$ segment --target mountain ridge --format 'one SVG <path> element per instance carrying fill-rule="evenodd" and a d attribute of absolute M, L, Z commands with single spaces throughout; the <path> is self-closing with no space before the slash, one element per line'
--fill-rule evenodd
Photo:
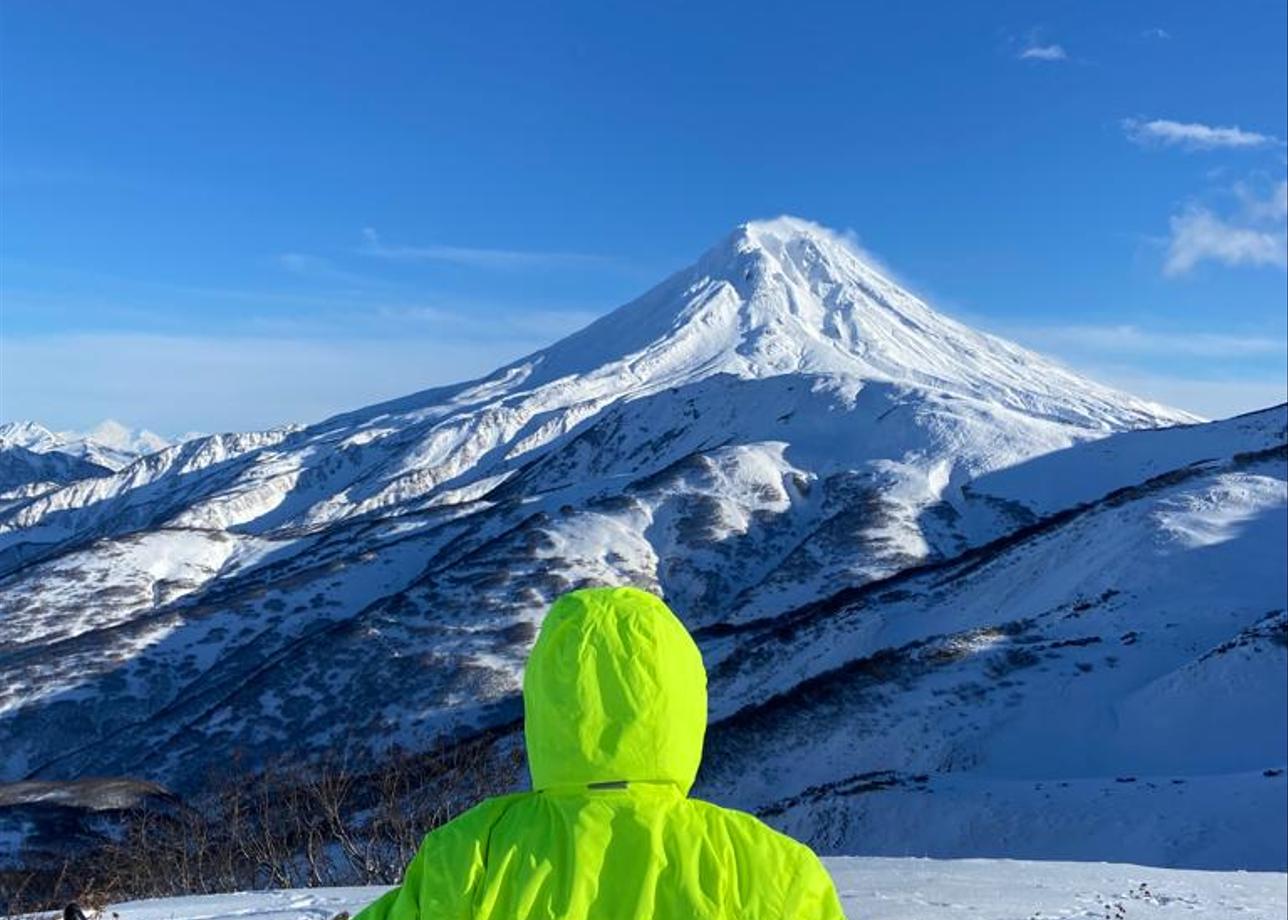
<path fill-rule="evenodd" d="M 39 423 L 30 420 L 0 423 L 0 446 L 20 446 L 38 453 L 61 453 L 78 458 L 115 472 L 137 459 L 194 436 L 190 434 L 172 441 L 146 429 L 132 429 L 112 419 L 107 419 L 87 431 L 54 431 Z"/>

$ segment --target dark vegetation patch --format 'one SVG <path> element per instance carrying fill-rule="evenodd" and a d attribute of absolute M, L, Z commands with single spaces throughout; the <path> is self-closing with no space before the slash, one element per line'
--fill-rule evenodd
<path fill-rule="evenodd" d="M 995 679 L 999 679 L 1016 671 L 1032 667 L 1040 663 L 1041 658 L 1028 648 L 1020 647 L 1006 648 L 1000 655 L 991 656 L 989 661 L 985 668 L 985 674 Z"/>
<path fill-rule="evenodd" d="M 683 511 L 675 523 L 676 537 L 681 544 L 692 546 L 701 546 L 716 541 L 723 521 L 722 506 L 719 500 L 703 493 L 696 493 L 686 496 Z"/>
<path fill-rule="evenodd" d="M 389 749 L 378 765 L 359 770 L 341 755 L 306 764 L 285 761 L 256 772 L 242 772 L 236 763 L 211 778 L 203 792 L 182 800 L 152 785 L 123 780 L 57 784 L 61 808 L 53 811 L 36 797 L 49 791 L 0 787 L 0 825 L 36 818 L 45 836 L 31 836 L 18 865 L 0 868 L 0 915 L 62 908 L 70 900 L 95 908 L 120 900 L 288 887 L 396 883 L 424 835 L 486 797 L 514 790 L 522 769 L 522 751 L 512 742 L 518 727 L 510 723 L 461 742 L 446 741 L 425 754 Z"/>
<path fill-rule="evenodd" d="M 714 463 L 699 450 L 688 454 L 653 472 L 634 480 L 628 484 L 624 492 L 634 494 L 645 493 L 676 485 L 692 475 L 701 476 L 710 475 L 714 469 Z"/>
<path fill-rule="evenodd" d="M 1084 647 L 1090 645 L 1102 643 L 1101 637 L 1097 636 L 1087 636 L 1058 640 L 1050 643 L 1048 647 L 1054 649 L 1069 647 Z"/>
<path fill-rule="evenodd" d="M 798 731 L 801 725 L 837 720 L 856 712 L 880 712 L 885 696 L 893 689 L 907 689 L 925 676 L 970 657 L 978 656 L 988 682 L 962 681 L 950 690 L 934 691 L 935 696 L 947 695 L 961 702 L 979 702 L 998 690 L 1015 686 L 1006 676 L 1041 663 L 1041 638 L 1030 635 L 1032 620 L 1018 620 L 991 627 L 917 640 L 896 648 L 885 648 L 806 679 L 791 688 L 743 708 L 712 725 L 708 732 L 702 780 L 719 771 L 739 769 L 738 764 L 754 762 L 765 745 L 779 743 L 780 737 Z"/>
<path fill-rule="evenodd" d="M 498 633 L 498 637 L 504 645 L 509 646 L 530 645 L 535 639 L 537 628 L 533 622 L 524 620 L 513 623 L 501 629 Z"/>
<path fill-rule="evenodd" d="M 1070 613 L 1066 614 L 1066 618 L 1077 617 L 1090 610 L 1103 605 L 1120 593 L 1117 589 L 1110 589 L 1106 590 L 1095 598 L 1091 599 L 1084 598 L 1077 601 L 1070 607 Z"/>
<path fill-rule="evenodd" d="M 1212 649 L 1201 657 L 1200 661 L 1227 654 L 1237 649 L 1249 649 L 1257 653 L 1266 645 L 1277 646 L 1281 648 L 1288 647 L 1288 610 L 1273 610 L 1262 616 L 1258 621 L 1235 636 Z"/>
<path fill-rule="evenodd" d="M 1244 467 L 1275 459 L 1288 461 L 1288 443 L 1256 451 L 1235 453 L 1232 458 L 1233 465 L 1237 467 Z"/>
<path fill-rule="evenodd" d="M 757 817 L 772 818 L 800 805 L 816 803 L 824 799 L 859 795 L 891 789 L 912 786 L 924 788 L 930 778 L 926 775 L 908 776 L 891 771 L 870 771 L 831 782 L 809 787 L 798 794 L 778 800 L 757 810 Z"/>

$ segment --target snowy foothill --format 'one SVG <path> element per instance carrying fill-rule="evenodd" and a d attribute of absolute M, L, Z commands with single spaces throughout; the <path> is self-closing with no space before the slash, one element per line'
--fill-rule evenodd
<path fill-rule="evenodd" d="M 837 884 L 848 919 L 855 920 L 1053 920 L 1057 918 L 1104 918 L 1114 920 L 1185 917 L 1191 920 L 1274 920 L 1288 913 L 1288 876 L 1281 873 L 1215 872 L 1151 868 L 1124 864 L 899 858 L 837 857 L 823 859 Z M 377 886 L 286 890 L 139 901 L 113 905 L 101 915 L 120 920 L 329 920 L 346 911 L 352 916 L 386 890 Z"/>

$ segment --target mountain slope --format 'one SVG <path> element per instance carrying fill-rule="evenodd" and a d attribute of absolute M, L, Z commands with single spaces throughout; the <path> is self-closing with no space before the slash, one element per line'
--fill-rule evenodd
<path fill-rule="evenodd" d="M 112 469 L 75 454 L 58 449 L 65 444 L 61 438 L 41 426 L 28 422 L 0 424 L 0 510 L 21 504 L 76 480 L 109 475 Z"/>
<path fill-rule="evenodd" d="M 1287 820 L 1288 703 L 1283 676 L 1288 667 L 1285 572 L 1288 488 L 1288 414 L 1283 407 L 1197 428 L 1123 434 L 1038 458 L 971 484 L 974 493 L 1028 479 L 1054 483 L 1071 464 L 1114 488 L 956 559 L 921 568 L 740 630 L 711 630 L 707 650 L 718 706 L 702 786 L 710 795 L 741 801 L 828 851 L 946 856 L 1012 855 L 1048 859 L 1118 859 L 1213 868 L 1282 868 L 1288 861 L 1282 829 Z M 1143 457 L 1166 458 L 1171 467 L 1140 477 Z M 793 753 L 807 744 L 812 755 L 805 763 Z"/>
<path fill-rule="evenodd" d="M 1107 493 L 1189 473 L 1190 464 L 1272 450 L 1284 442 L 1282 411 L 1211 425 L 1097 385 L 1014 345 L 960 326 L 900 289 L 836 236 L 798 220 L 746 224 L 686 269 L 575 335 L 473 382 L 426 391 L 296 429 L 195 439 L 144 457 L 110 476 L 79 481 L 0 511 L 0 735 L 6 779 L 133 774 L 191 790 L 233 749 L 252 764 L 348 744 L 375 751 L 395 742 L 421 748 L 437 736 L 514 720 L 522 664 L 543 611 L 557 593 L 587 582 L 633 583 L 662 592 L 700 637 L 713 669 L 714 743 L 728 749 L 706 781 L 726 799 L 790 820 L 817 814 L 791 798 L 864 771 L 827 730 L 790 740 L 825 750 L 809 778 L 742 763 L 755 738 L 737 716 L 885 646 L 916 642 L 958 618 L 955 596 L 904 639 L 886 631 L 884 613 L 851 630 L 845 592 L 861 592 L 1051 539 L 1062 547 L 1019 572 L 1046 606 L 1080 603 L 1079 580 L 1057 573 L 1093 567 L 1102 532 L 1084 525 Z M 1218 572 L 1232 592 L 1274 594 L 1265 555 L 1246 554 L 1245 566 Z M 1189 639 L 1221 641 L 1257 623 L 1242 605 L 1237 616 L 1205 625 Z M 1257 460 L 1255 516 L 1274 512 L 1274 460 Z M 1131 533 L 1151 534 L 1152 506 L 1131 502 Z M 1001 628 L 1000 604 L 985 600 L 974 628 Z M 1178 567 L 1177 556 L 1141 570 L 1141 585 Z M 881 769 L 931 771 L 933 763 L 893 758 Z M 958 716 L 939 710 L 925 729 L 933 735 Z M 858 731 L 849 712 L 834 716 L 838 732 Z M 765 778 L 732 784 L 724 770 Z"/>
<path fill-rule="evenodd" d="M 107 476 L 111 470 L 83 459 L 59 452 L 37 452 L 19 445 L 0 440 L 0 494 L 8 501 L 24 500 L 41 491 L 53 489 L 80 479 Z"/>

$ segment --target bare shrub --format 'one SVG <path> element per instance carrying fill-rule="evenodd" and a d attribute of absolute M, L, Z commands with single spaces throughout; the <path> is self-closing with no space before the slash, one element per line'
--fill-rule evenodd
<path fill-rule="evenodd" d="M 253 773 L 232 768 L 212 780 L 204 793 L 168 808 L 132 809 L 99 847 L 62 863 L 0 872 L 0 914 L 55 908 L 75 899 L 88 907 L 129 899 L 287 887 L 395 883 L 426 833 L 488 796 L 513 791 L 521 780 L 522 752 L 501 735 L 438 747 L 424 754 L 391 749 L 375 768 L 355 769 L 350 758 L 339 754 L 306 764 L 277 763 Z"/>

